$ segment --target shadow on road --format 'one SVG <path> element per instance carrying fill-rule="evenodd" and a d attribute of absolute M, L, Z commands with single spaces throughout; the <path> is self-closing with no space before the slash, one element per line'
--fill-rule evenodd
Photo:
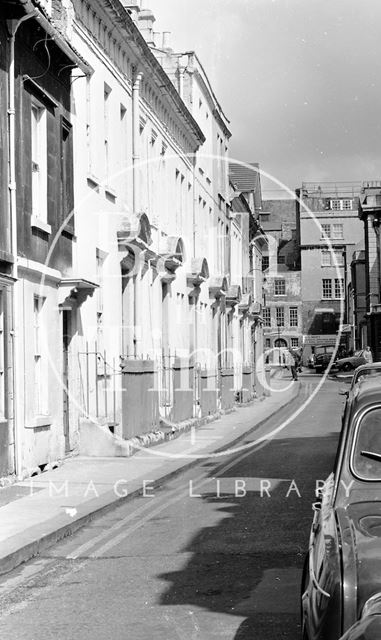
<path fill-rule="evenodd" d="M 219 478 L 221 483 L 221 497 L 216 497 L 211 480 L 204 492 L 200 489 L 201 501 L 214 506 L 220 516 L 218 524 L 200 529 L 184 551 L 192 554 L 186 566 L 180 571 L 162 574 L 160 578 L 168 581 L 168 589 L 160 596 L 160 605 L 185 605 L 243 618 L 234 640 L 272 640 L 276 638 L 295 640 L 299 637 L 299 584 L 312 516 L 311 504 L 315 498 L 315 481 L 325 479 L 332 469 L 338 434 L 332 433 L 320 437 L 297 437 L 274 440 L 266 447 L 254 453 L 222 473 L 205 465 L 211 479 Z M 235 483 L 237 479 L 245 480 L 247 494 L 235 495 Z M 261 479 L 270 482 L 268 493 L 259 490 Z M 229 638 L 223 633 L 219 634 L 216 628 L 216 637 Z"/>

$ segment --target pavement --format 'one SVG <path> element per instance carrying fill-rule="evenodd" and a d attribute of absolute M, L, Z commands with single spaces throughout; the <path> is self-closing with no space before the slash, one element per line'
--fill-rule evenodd
<path fill-rule="evenodd" d="M 60 467 L 0 489 L 0 575 L 10 571 L 22 563 L 38 555 L 61 539 L 72 534 L 97 516 L 102 515 L 122 502 L 139 495 L 144 495 L 148 498 L 151 492 L 164 481 L 212 456 L 221 455 L 238 443 L 248 434 L 260 428 L 264 422 L 293 401 L 300 392 L 301 382 L 292 382 L 289 370 L 281 370 L 271 379 L 272 395 L 245 406 L 239 406 L 232 412 L 222 416 L 217 420 L 192 429 L 177 438 L 147 449 L 143 448 L 130 458 L 93 458 L 80 456 L 66 459 Z"/>

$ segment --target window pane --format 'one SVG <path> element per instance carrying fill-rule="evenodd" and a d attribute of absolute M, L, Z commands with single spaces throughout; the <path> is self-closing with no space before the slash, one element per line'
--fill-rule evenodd
<path fill-rule="evenodd" d="M 276 310 L 276 314 L 277 326 L 284 326 L 284 308 L 282 307 L 277 307 Z"/>
<path fill-rule="evenodd" d="M 264 326 L 269 327 L 271 326 L 271 312 L 270 308 L 264 308 L 263 310 L 263 314 Z"/>
<path fill-rule="evenodd" d="M 344 289 L 343 291 L 344 284 L 344 280 L 342 279 L 335 279 L 335 298 L 342 299 L 344 296 Z"/>
<path fill-rule="evenodd" d="M 334 252 L 338 266 L 344 266 L 344 256 L 342 251 L 340 250 L 335 250 Z"/>
<path fill-rule="evenodd" d="M 323 238 L 325 237 L 330 238 L 331 236 L 331 225 L 329 224 L 323 224 L 321 225 L 322 229 L 321 237 Z"/>
<path fill-rule="evenodd" d="M 298 325 L 298 311 L 297 307 L 290 307 L 289 313 L 290 325 L 292 327 L 297 327 Z"/>
<path fill-rule="evenodd" d="M 343 224 L 333 224 L 332 227 L 332 238 L 335 239 L 343 239 Z"/>
<path fill-rule="evenodd" d="M 331 252 L 327 250 L 322 250 L 321 255 L 321 265 L 324 266 L 331 266 Z"/>
<path fill-rule="evenodd" d="M 331 279 L 323 279 L 322 284 L 322 297 L 325 298 L 332 298 L 332 283 Z"/>
<path fill-rule="evenodd" d="M 285 280 L 281 279 L 277 280 L 275 280 L 275 295 L 285 295 Z"/>
<path fill-rule="evenodd" d="M 377 454 L 381 455 L 381 410 L 377 408 L 366 413 L 359 425 L 352 458 L 353 462 L 353 468 L 355 473 L 362 478 L 369 480 L 377 480 L 381 479 L 381 460 L 364 455 L 364 452 Z"/>

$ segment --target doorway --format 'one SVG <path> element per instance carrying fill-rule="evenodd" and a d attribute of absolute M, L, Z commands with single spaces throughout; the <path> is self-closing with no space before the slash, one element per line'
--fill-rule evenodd
<path fill-rule="evenodd" d="M 72 336 L 72 314 L 71 310 L 65 309 L 62 312 L 63 340 L 63 365 L 62 378 L 63 400 L 63 430 L 65 445 L 65 453 L 71 452 L 70 433 L 70 391 L 69 387 L 70 381 L 70 344 Z"/>

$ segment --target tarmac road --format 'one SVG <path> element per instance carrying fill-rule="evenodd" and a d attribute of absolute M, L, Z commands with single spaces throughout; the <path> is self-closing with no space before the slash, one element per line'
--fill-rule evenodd
<path fill-rule="evenodd" d="M 306 409 L 270 442 L 223 459 L 209 459 L 152 491 L 147 477 L 146 495 L 124 504 L 49 550 L 45 555 L 4 576 L 0 583 L 0 632 L 2 638 L 17 640 L 104 640 L 211 640 L 215 638 L 230 640 L 297 640 L 299 636 L 299 590 L 301 571 L 309 534 L 316 481 L 324 479 L 331 471 L 339 429 L 342 401 L 338 393 L 340 382 L 328 380 Z M 306 374 L 301 376 L 306 390 L 296 402 L 303 402 L 321 378 Z M 295 409 L 295 403 L 267 422 L 263 429 L 269 432 Z M 245 442 L 253 441 L 259 434 L 254 432 Z"/>

